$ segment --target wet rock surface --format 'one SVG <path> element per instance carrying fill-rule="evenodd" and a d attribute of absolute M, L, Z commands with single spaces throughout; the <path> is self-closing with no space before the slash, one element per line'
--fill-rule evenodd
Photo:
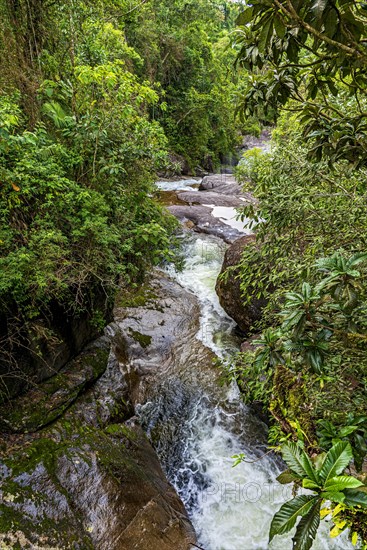
<path fill-rule="evenodd" d="M 239 270 L 234 268 L 240 262 L 242 254 L 245 248 L 255 241 L 255 235 L 246 235 L 237 240 L 230 246 L 226 252 L 221 272 L 217 280 L 216 287 L 216 291 L 221 305 L 230 317 L 232 317 L 243 332 L 248 333 L 255 322 L 261 319 L 262 310 L 267 303 L 262 299 L 252 298 L 248 304 L 244 306 L 240 285 Z M 253 293 L 256 295 L 256 288 Z"/>
<path fill-rule="evenodd" d="M 244 205 L 244 201 L 237 197 L 233 196 L 228 196 L 222 193 L 210 192 L 211 191 L 201 192 L 186 191 L 184 192 L 178 193 L 178 199 L 187 203 L 220 206 L 224 206 L 235 207 L 239 206 Z"/>
<path fill-rule="evenodd" d="M 65 421 L 64 426 L 58 425 L 35 441 L 4 461 L 1 489 L 1 543 L 11 542 L 11 548 L 26 548 L 25 540 L 33 548 L 42 548 L 117 549 L 126 550 L 136 548 L 188 549 L 195 536 L 182 504 L 172 486 L 167 482 L 154 451 L 140 427 L 135 422 L 111 424 L 105 428 L 73 423 L 72 429 Z M 76 421 L 69 416 L 68 422 Z"/>
<path fill-rule="evenodd" d="M 28 323 L 26 328 L 14 327 L 10 330 L 6 317 L 0 317 L 0 339 L 4 342 L 10 342 L 3 347 L 0 356 L 0 376 L 2 383 L 0 390 L 0 403 L 27 391 L 34 386 L 52 377 L 65 366 L 67 362 L 78 355 L 87 344 L 100 336 L 101 332 L 93 322 L 92 311 L 100 311 L 105 321 L 109 323 L 112 319 L 112 304 L 106 302 L 106 295 L 104 290 L 101 286 L 90 290 L 93 295 L 93 302 L 87 300 L 79 314 L 72 314 L 55 301 L 50 303 L 46 312 L 40 312 L 39 316 Z M 9 309 L 13 309 L 14 317 L 20 316 L 14 303 Z M 12 331 L 16 333 L 16 337 L 12 336 Z"/>
<path fill-rule="evenodd" d="M 179 188 L 175 191 L 160 191 L 160 202 L 167 206 L 169 210 L 184 226 L 197 232 L 212 235 L 221 239 L 230 244 L 248 232 L 242 225 L 234 222 L 237 216 L 237 209 L 255 201 L 251 194 L 243 192 L 241 187 L 237 182 L 234 176 L 222 173 L 206 176 L 202 179 L 198 191 Z M 167 187 L 167 182 L 159 182 Z M 220 209 L 227 210 L 224 215 Z M 172 181 L 173 187 L 176 182 Z"/>
<path fill-rule="evenodd" d="M 234 176 L 230 174 L 215 174 L 204 177 L 200 184 L 199 191 L 214 191 L 217 193 L 229 196 L 242 196 L 242 190 L 240 184 L 238 184 Z"/>
<path fill-rule="evenodd" d="M 46 381 L 36 386 L 24 396 L 20 396 L 14 399 L 0 407 L 0 430 L 4 432 L 23 433 L 34 432 L 42 428 L 58 418 L 78 397 L 83 391 L 100 377 L 106 369 L 109 352 L 109 345 L 101 339 L 87 350 L 86 350 L 75 359 L 62 368 L 58 374 Z"/>
<path fill-rule="evenodd" d="M 222 239 L 226 242 L 230 244 L 241 237 L 242 233 L 238 230 L 230 226 L 212 215 L 212 208 L 204 206 L 183 206 L 175 205 L 168 208 L 171 213 L 183 224 L 187 225 L 187 222 L 191 222 L 191 228 L 197 232 L 216 236 Z"/>
<path fill-rule="evenodd" d="M 215 388 L 220 374 L 218 369 L 214 369 L 212 365 L 215 355 L 195 337 L 199 329 L 200 309 L 196 297 L 164 274 L 157 272 L 150 284 L 151 293 L 146 302 L 137 309 L 132 307 L 123 308 L 117 307 L 115 311 L 115 323 L 111 328 L 114 332 L 114 353 L 119 361 L 129 388 L 129 396 L 134 406 L 146 403 L 157 395 L 169 376 L 171 382 L 175 380 L 193 387 L 203 386 Z"/>
<path fill-rule="evenodd" d="M 197 539 L 180 498 L 165 477 L 156 454 L 135 416 L 137 408 L 155 396 L 170 375 L 173 386 L 177 379 L 196 386 L 199 378 L 206 377 L 216 379 L 211 374 L 213 354 L 194 338 L 199 326 L 199 307 L 195 297 L 162 274 L 156 274 L 146 290 L 118 301 L 114 322 L 107 328 L 106 335 L 87 352 L 97 354 L 112 349 L 107 363 L 101 355 L 98 380 L 84 385 L 84 391 L 73 404 L 65 402 L 62 416 L 47 427 L 32 434 L 26 433 L 4 436 L 1 447 L 0 476 L 0 545 L 5 548 L 35 548 L 123 550 L 139 549 L 188 550 Z M 201 369 L 187 370 L 188 362 L 202 365 Z M 25 423 L 15 425 L 24 431 L 29 428 L 28 414 Z M 33 410 L 37 410 L 38 394 L 33 393 L 34 403 Z M 32 395 L 28 395 L 28 406 L 31 411 Z M 89 371 L 85 368 L 84 383 Z M 41 427 L 36 423 L 33 428 Z"/>
<path fill-rule="evenodd" d="M 261 133 L 259 137 L 254 136 L 252 135 L 248 135 L 244 136 L 242 144 L 242 150 L 248 150 L 254 148 L 259 148 L 266 149 L 270 147 L 270 144 L 272 128 L 265 128 Z"/>

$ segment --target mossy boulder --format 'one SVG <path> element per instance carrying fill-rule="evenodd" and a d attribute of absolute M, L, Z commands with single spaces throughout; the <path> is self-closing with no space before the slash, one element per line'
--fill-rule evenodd
<path fill-rule="evenodd" d="M 0 407 L 0 430 L 4 432 L 23 433 L 37 431 L 60 417 L 85 389 L 98 379 L 106 371 L 109 352 L 109 344 L 100 339 L 98 342 L 64 367 L 54 376 L 36 386 L 26 394 L 10 401 Z"/>
<path fill-rule="evenodd" d="M 44 433 L 42 438 L 3 459 L 2 472 L 0 515 L 0 544 L 12 543 L 11 548 L 69 548 L 110 550 L 145 549 L 159 548 L 163 550 L 186 549 L 195 541 L 195 535 L 180 499 L 165 478 L 154 451 L 140 427 L 133 422 L 104 429 L 85 426 L 76 422 L 70 431 L 59 425 Z"/>
<path fill-rule="evenodd" d="M 134 412 L 130 405 L 127 383 L 116 360 L 112 355 L 102 376 L 90 387 L 51 425 L 33 434 L 20 434 L 6 438 L 0 454 L 0 547 L 22 548 L 127 550 L 133 549 L 146 550 L 154 548 L 186 550 L 195 540 L 195 534 L 181 501 L 162 471 L 157 455 L 139 425 L 131 416 Z"/>
<path fill-rule="evenodd" d="M 250 299 L 244 300 L 241 292 L 238 263 L 240 263 L 242 254 L 246 247 L 255 241 L 255 235 L 246 235 L 235 241 L 226 251 L 221 271 L 216 284 L 216 291 L 221 305 L 226 312 L 238 325 L 243 332 L 247 334 L 257 321 L 261 320 L 262 311 L 266 304 L 265 299 L 256 297 L 256 289 L 254 289 L 254 295 Z"/>

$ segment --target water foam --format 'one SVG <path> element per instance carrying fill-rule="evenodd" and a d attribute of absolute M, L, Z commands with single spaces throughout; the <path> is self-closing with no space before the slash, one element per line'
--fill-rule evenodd
<path fill-rule="evenodd" d="M 175 399 L 177 411 L 165 411 L 167 418 L 161 417 L 162 426 L 174 415 L 175 428 L 167 431 L 157 444 L 157 450 L 168 477 L 182 498 L 198 535 L 199 545 L 206 550 L 286 550 L 292 548 L 291 535 L 276 538 L 268 546 L 268 535 L 272 516 L 291 495 L 291 486 L 283 486 L 276 482 L 276 477 L 284 468 L 274 456 L 266 455 L 265 426 L 241 403 L 237 386 L 232 385 L 228 391 L 226 403 L 215 403 L 212 398 L 193 388 L 175 388 L 180 397 Z M 192 235 L 187 241 L 185 253 L 186 263 L 184 271 L 178 272 L 171 266 L 166 269 L 181 285 L 195 294 L 201 305 L 201 328 L 196 336 L 219 356 L 224 357 L 236 348 L 235 324 L 221 308 L 215 290 L 215 282 L 220 270 L 226 246 L 216 237 Z M 314 550 L 331 550 L 352 548 L 345 535 L 336 539 L 330 539 L 325 521 L 314 545 Z M 249 462 L 244 462 L 233 468 L 232 456 L 243 452 Z M 162 411 L 158 403 L 150 404 L 149 418 L 153 411 Z"/>

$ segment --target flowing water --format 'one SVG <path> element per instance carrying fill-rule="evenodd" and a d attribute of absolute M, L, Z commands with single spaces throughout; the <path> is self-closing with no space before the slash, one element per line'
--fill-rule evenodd
<path fill-rule="evenodd" d="M 276 456 L 266 455 L 266 428 L 241 401 L 237 387 L 232 384 L 223 399 L 223 388 L 214 396 L 208 388 L 192 386 L 179 380 L 167 380 L 155 402 L 142 407 L 141 417 L 147 431 L 153 440 L 165 472 L 182 498 L 198 535 L 199 545 L 205 550 L 286 550 L 292 548 L 291 535 L 275 538 L 269 546 L 268 541 L 269 526 L 273 515 L 285 501 L 291 498 L 291 486 L 283 486 L 276 482 L 276 477 L 284 467 Z M 187 238 L 185 249 L 186 265 L 179 273 L 171 266 L 167 268 L 168 274 L 197 296 L 201 307 L 201 322 L 197 337 L 219 357 L 225 359 L 232 352 L 238 349 L 239 341 L 234 322 L 228 317 L 220 305 L 215 291 L 215 283 L 221 267 L 226 246 L 221 240 L 211 236 L 191 234 Z M 347 538 L 329 539 L 329 527 L 325 522 L 314 545 L 315 550 L 346 549 L 350 547 Z M 232 456 L 243 452 L 247 460 L 234 468 Z M 196 368 L 188 364 L 187 369 Z"/>

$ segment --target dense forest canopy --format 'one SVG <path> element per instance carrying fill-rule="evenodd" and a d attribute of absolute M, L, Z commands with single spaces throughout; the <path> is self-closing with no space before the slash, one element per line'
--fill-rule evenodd
<path fill-rule="evenodd" d="M 129 0 L 46 2 L 38 0 L 24 1 L 2 0 L 0 31 L 0 158 L 1 165 L 0 278 L 1 358 L 4 365 L 16 370 L 19 362 L 15 350 L 40 352 L 41 340 L 46 346 L 53 340 L 49 330 L 56 307 L 69 317 L 91 311 L 91 322 L 101 327 L 118 281 L 125 285 L 142 279 L 145 269 L 171 256 L 170 237 L 177 222 L 155 202 L 152 184 L 158 171 L 169 174 L 213 168 L 237 143 L 239 134 L 234 119 L 235 78 L 231 69 L 234 59 L 228 33 L 239 11 L 238 5 L 226 2 L 167 0 L 134 3 Z M 101 293 L 105 296 L 106 307 L 95 297 Z"/>
<path fill-rule="evenodd" d="M 267 302 L 260 322 L 253 328 L 255 343 L 224 366 L 228 377 L 237 381 L 248 403 L 260 402 L 270 418 L 269 443 L 282 453 L 289 468 L 278 480 L 312 492 L 298 495 L 275 514 L 269 538 L 289 532 L 301 515 L 293 540 L 293 549 L 308 550 L 313 544 L 322 516 L 330 516 L 333 537 L 348 529 L 352 541 L 367 549 L 366 481 L 367 431 L 367 188 L 367 4 L 359 0 L 253 0 L 245 2 L 210 0 L 0 0 L 0 403 L 36 382 L 36 368 L 50 360 L 64 337 L 60 326 L 70 324 L 67 335 L 78 331 L 85 316 L 89 327 L 86 338 L 99 333 L 107 322 L 118 287 L 125 292 L 141 282 L 152 267 L 175 258 L 176 220 L 159 204 L 154 180 L 159 176 L 196 175 L 215 170 L 235 149 L 248 129 L 258 134 L 263 124 L 274 127 L 270 151 L 254 150 L 246 153 L 236 169 L 237 178 L 256 199 L 238 212 L 257 235 L 246 247 L 237 270 L 245 304 L 257 297 Z"/>

